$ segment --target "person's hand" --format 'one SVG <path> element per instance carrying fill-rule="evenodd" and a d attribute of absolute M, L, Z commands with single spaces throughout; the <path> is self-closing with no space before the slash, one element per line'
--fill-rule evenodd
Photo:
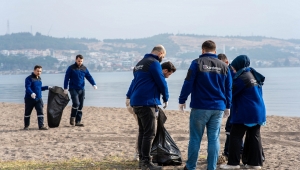
<path fill-rule="evenodd" d="M 228 118 L 230 115 L 230 109 L 225 109 L 224 113 L 223 118 Z"/>
<path fill-rule="evenodd" d="M 34 93 L 32 93 L 31 96 L 34 100 L 36 98 L 36 94 Z"/>
<path fill-rule="evenodd" d="M 48 86 L 48 90 L 52 88 L 52 86 Z"/>
<path fill-rule="evenodd" d="M 93 85 L 93 87 L 96 91 L 97 90 L 97 86 L 95 85 Z"/>
<path fill-rule="evenodd" d="M 126 99 L 125 103 L 126 105 L 126 107 L 129 113 L 134 114 L 133 108 L 130 106 L 130 99 Z"/>
<path fill-rule="evenodd" d="M 159 113 L 159 111 L 155 111 L 155 118 L 158 119 Z"/>
<path fill-rule="evenodd" d="M 64 89 L 64 94 L 68 94 L 68 89 Z"/>
<path fill-rule="evenodd" d="M 168 105 L 168 102 L 164 102 L 164 104 L 163 108 L 166 109 Z"/>
<path fill-rule="evenodd" d="M 126 103 L 126 107 L 130 106 L 130 99 L 126 98 L 125 105 Z"/>
<path fill-rule="evenodd" d="M 184 109 L 186 109 L 186 104 L 185 103 L 183 104 L 179 104 L 179 110 L 183 112 L 184 112 Z"/>

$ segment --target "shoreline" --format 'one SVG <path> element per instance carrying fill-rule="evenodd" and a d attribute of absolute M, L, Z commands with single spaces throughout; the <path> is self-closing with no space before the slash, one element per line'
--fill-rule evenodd
<path fill-rule="evenodd" d="M 38 130 L 36 112 L 32 111 L 30 130 L 25 132 L 23 129 L 24 104 L 6 103 L 0 102 L 2 120 L 0 123 L 0 134 L 1 138 L 0 155 L 0 162 L 11 161 L 35 161 L 56 162 L 74 159 L 91 159 L 94 161 L 102 161 L 106 158 L 111 157 L 120 157 L 124 160 L 132 160 L 134 155 L 135 138 L 137 133 L 137 125 L 132 115 L 124 108 L 100 107 L 86 106 L 83 109 L 83 115 L 82 122 L 86 127 L 71 127 L 69 124 L 70 111 L 71 107 L 67 106 L 63 113 L 59 128 L 51 128 L 46 131 L 42 131 Z M 263 169 L 293 169 L 300 165 L 299 154 L 300 156 L 300 118 L 296 117 L 272 116 L 267 116 L 267 125 L 262 127 L 261 131 L 262 137 L 262 142 L 266 158 Z M 182 113 L 178 111 L 170 110 L 166 110 L 165 113 L 168 118 L 166 122 L 165 126 L 179 148 L 181 152 L 183 161 L 186 162 L 189 136 L 189 112 Z M 201 144 L 198 166 L 198 169 L 206 169 L 206 164 L 205 159 L 207 147 L 207 139 L 205 134 Z M 220 136 L 220 154 L 223 150 L 225 139 L 224 127 L 227 120 L 223 118 Z M 47 126 L 46 104 L 44 108 L 45 124 Z"/>

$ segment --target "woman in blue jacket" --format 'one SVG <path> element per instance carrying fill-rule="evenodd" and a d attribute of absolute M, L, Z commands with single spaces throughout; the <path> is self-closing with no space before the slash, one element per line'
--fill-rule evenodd
<path fill-rule="evenodd" d="M 240 159 L 240 151 L 241 143 L 246 132 L 246 138 L 245 142 L 244 147 L 247 148 L 247 153 L 243 152 L 243 163 L 246 164 L 246 168 L 256 169 L 260 169 L 263 163 L 262 154 L 262 148 L 260 131 L 260 127 L 266 123 L 266 111 L 262 94 L 262 87 L 265 77 L 258 73 L 253 68 L 249 67 L 250 63 L 250 59 L 245 55 L 240 55 L 233 60 L 231 64 L 232 68 L 236 74 L 233 79 L 232 94 L 231 122 L 232 126 L 230 134 L 229 152 L 228 161 L 227 165 L 223 165 L 219 168 L 224 169 L 239 169 Z"/>

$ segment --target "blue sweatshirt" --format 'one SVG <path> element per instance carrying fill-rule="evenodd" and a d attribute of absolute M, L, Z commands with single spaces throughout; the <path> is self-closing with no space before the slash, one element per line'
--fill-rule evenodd
<path fill-rule="evenodd" d="M 193 60 L 191 64 L 184 82 L 179 98 L 179 103 L 183 105 L 186 101 L 190 93 L 191 95 L 191 100 L 190 107 L 195 109 L 216 110 L 224 110 L 231 107 L 231 99 L 232 93 L 231 89 L 232 83 L 232 78 L 228 66 L 223 62 L 217 58 L 217 55 L 209 53 L 201 54 L 198 59 Z"/>
<path fill-rule="evenodd" d="M 42 83 L 40 75 L 38 78 L 33 72 L 32 74 L 28 76 L 25 80 L 25 98 L 28 99 L 32 99 L 31 94 L 34 93 L 36 94 L 36 96 L 35 100 L 41 99 L 42 97 L 42 91 L 48 90 L 48 86 L 42 86 Z"/>
<path fill-rule="evenodd" d="M 82 64 L 79 68 L 76 63 L 70 66 L 69 66 L 66 72 L 64 82 L 64 89 L 67 89 L 69 84 L 69 89 L 82 90 L 84 89 L 85 83 L 85 79 L 83 78 L 86 78 L 93 86 L 96 85 L 96 84 L 93 78 L 86 67 L 83 65 Z"/>
<path fill-rule="evenodd" d="M 233 80 L 233 96 L 231 114 L 231 123 L 236 124 L 263 124 L 266 120 L 266 111 L 263 98 L 262 95 L 262 87 L 251 72 L 251 68 L 246 68 L 242 73 L 238 75 L 238 73 L 236 76 Z"/>
<path fill-rule="evenodd" d="M 134 77 L 132 81 L 128 91 L 126 95 L 130 100 L 130 106 L 152 106 L 161 105 L 160 98 L 160 94 L 162 94 L 162 98 L 164 102 L 167 102 L 169 97 L 167 84 L 160 65 L 158 56 L 151 54 L 146 54 L 142 60 L 138 62 L 133 71 Z"/>

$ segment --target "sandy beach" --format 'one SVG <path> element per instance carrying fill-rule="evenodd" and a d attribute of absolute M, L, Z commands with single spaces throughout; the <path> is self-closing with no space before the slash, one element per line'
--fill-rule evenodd
<path fill-rule="evenodd" d="M 100 161 L 108 157 L 113 156 L 121 157 L 127 160 L 132 160 L 134 153 L 135 138 L 137 131 L 137 125 L 132 115 L 130 115 L 125 108 L 83 107 L 83 121 L 85 127 L 73 127 L 69 125 L 70 107 L 65 108 L 59 128 L 52 128 L 47 131 L 42 131 L 38 130 L 36 111 L 32 112 L 30 130 L 26 131 L 23 130 L 24 104 L 0 103 L 1 112 L 0 131 L 0 139 L 1 143 L 0 148 L 0 170 L 1 168 L 1 161 L 28 160 L 33 160 L 49 162 L 68 160 L 73 158 L 77 158 L 81 159 L 85 158 Z M 300 117 L 293 117 L 267 116 L 267 126 L 262 127 L 262 141 L 266 159 L 264 163 L 263 169 L 300 169 Z M 168 119 L 165 125 L 171 135 L 180 149 L 184 162 L 187 158 L 187 151 L 189 136 L 189 112 L 182 113 L 178 111 L 169 111 L 168 109 L 165 113 Z M 198 162 L 198 169 L 206 169 L 206 157 L 207 140 L 205 135 L 201 144 L 200 158 Z M 226 120 L 224 119 L 222 125 L 220 140 L 222 152 L 225 140 L 224 124 Z M 47 126 L 47 120 L 46 111 L 47 105 L 44 106 L 45 124 Z M 182 169 L 183 165 L 179 167 L 168 167 L 164 169 Z"/>

